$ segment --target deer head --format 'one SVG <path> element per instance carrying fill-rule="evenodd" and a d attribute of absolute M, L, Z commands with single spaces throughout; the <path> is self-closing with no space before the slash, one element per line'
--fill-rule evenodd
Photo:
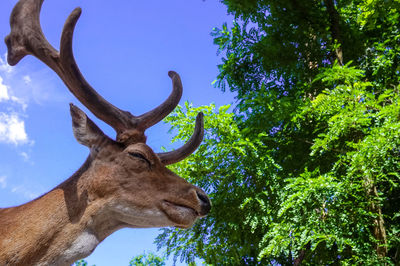
<path fill-rule="evenodd" d="M 86 162 L 73 176 L 45 195 L 22 206 L 0 210 L 0 264 L 68 264 L 91 253 L 97 244 L 114 231 L 123 227 L 157 227 L 172 226 L 188 228 L 200 217 L 205 216 L 211 209 L 210 201 L 204 191 L 189 183 L 166 168 L 167 165 L 180 161 L 192 153 L 201 143 L 203 136 L 203 113 L 197 115 L 194 133 L 187 143 L 180 148 L 170 152 L 156 153 L 146 144 L 145 130 L 160 121 L 176 107 L 182 95 L 182 86 L 180 76 L 172 70 L 168 74 L 172 81 L 173 90 L 165 102 L 147 113 L 137 116 L 116 107 L 107 101 L 92 88 L 82 75 L 74 59 L 72 48 L 72 41 L 74 29 L 81 12 L 80 8 L 75 9 L 66 20 L 62 33 L 59 51 L 52 47 L 46 39 L 40 25 L 39 17 L 43 0 L 20 0 L 13 9 L 10 20 L 11 32 L 5 39 L 8 49 L 8 63 L 15 66 L 25 55 L 33 55 L 55 71 L 75 97 L 97 117 L 116 130 L 116 140 L 105 135 L 87 115 L 75 105 L 70 104 L 73 132 L 77 141 L 90 149 L 90 154 Z M 30 219 L 29 225 L 20 221 Z"/>

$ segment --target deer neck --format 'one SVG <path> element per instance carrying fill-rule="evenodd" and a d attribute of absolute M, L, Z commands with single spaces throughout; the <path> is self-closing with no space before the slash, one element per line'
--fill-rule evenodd
<path fill-rule="evenodd" d="M 89 157 L 84 164 L 74 175 L 51 191 L 37 199 L 20 206 L 6 209 L 0 209 L 0 265 L 68 265 L 81 258 L 88 256 L 103 239 L 122 226 L 119 222 L 112 219 L 106 209 L 107 204 L 101 199 L 93 200 L 89 198 L 84 180 L 88 178 L 91 161 Z"/>

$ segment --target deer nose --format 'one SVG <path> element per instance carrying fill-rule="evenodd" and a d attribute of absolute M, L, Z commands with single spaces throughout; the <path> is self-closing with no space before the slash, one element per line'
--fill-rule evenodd
<path fill-rule="evenodd" d="M 196 193 L 201 205 L 201 210 L 199 214 L 202 216 L 204 216 L 208 214 L 211 208 L 211 202 L 208 197 L 204 192 L 200 191 L 196 191 Z"/>

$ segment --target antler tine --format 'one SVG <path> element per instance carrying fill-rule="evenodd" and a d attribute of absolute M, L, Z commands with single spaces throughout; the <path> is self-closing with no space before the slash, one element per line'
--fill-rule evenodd
<path fill-rule="evenodd" d="M 94 115 L 114 128 L 118 134 L 119 134 L 131 128 L 136 128 L 137 120 L 133 115 L 126 111 L 124 111 L 113 105 L 107 101 L 90 86 L 81 73 L 77 65 L 73 54 L 72 43 L 75 26 L 81 14 L 81 8 L 76 8 L 70 15 L 65 22 L 61 38 L 60 49 L 60 60 L 63 72 L 59 74 L 69 89 L 79 101 L 87 107 Z"/>
<path fill-rule="evenodd" d="M 11 33 L 5 39 L 8 49 L 8 63 L 13 66 L 17 64 L 21 59 L 27 55 L 31 54 L 37 57 L 51 68 L 56 67 L 56 62 L 58 58 L 58 53 L 48 42 L 44 36 L 40 25 L 39 18 L 41 7 L 44 0 L 28 0 L 26 1 L 19 1 L 15 6 L 10 17 Z"/>
<path fill-rule="evenodd" d="M 172 164 L 178 162 L 182 160 L 194 152 L 201 143 L 203 139 L 204 133 L 204 127 L 203 114 L 201 111 L 196 118 L 196 122 L 194 132 L 190 139 L 181 147 L 173 151 L 162 153 L 157 154 L 163 164 L 167 165 Z"/>
<path fill-rule="evenodd" d="M 138 121 L 137 129 L 144 130 L 156 124 L 164 118 L 175 109 L 179 102 L 182 96 L 183 88 L 181 80 L 179 75 L 174 71 L 169 71 L 168 74 L 171 79 L 172 79 L 173 89 L 171 93 L 167 99 L 160 105 L 152 110 L 142 115 L 137 117 Z"/>

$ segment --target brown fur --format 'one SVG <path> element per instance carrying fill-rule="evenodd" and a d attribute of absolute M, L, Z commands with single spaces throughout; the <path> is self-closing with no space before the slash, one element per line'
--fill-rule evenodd
<path fill-rule="evenodd" d="M 185 228 L 190 227 L 197 218 L 208 213 L 207 209 L 198 197 L 198 193 L 205 194 L 202 190 L 190 184 L 173 173 L 161 164 L 156 154 L 146 145 L 142 143 L 133 144 L 125 148 L 118 144 L 110 141 L 103 141 L 103 146 L 97 148 L 99 152 L 92 152 L 83 166 L 74 175 L 51 191 L 39 198 L 20 206 L 0 210 L 0 264 L 12 265 L 53 264 L 57 259 L 83 231 L 88 230 L 92 231 L 100 242 L 113 232 L 124 227 L 143 227 L 176 226 Z M 165 217 L 156 217 L 156 223 L 151 215 L 139 217 L 137 225 L 134 219 L 125 217 L 112 208 L 116 204 L 122 204 L 126 206 L 131 206 L 144 212 L 148 210 L 159 210 Z M 170 208 L 165 202 L 184 207 L 195 211 L 181 214 L 179 207 Z M 131 156 L 129 152 L 141 153 L 149 162 L 150 166 L 145 160 Z M 74 261 L 68 261 L 66 266 Z"/>

